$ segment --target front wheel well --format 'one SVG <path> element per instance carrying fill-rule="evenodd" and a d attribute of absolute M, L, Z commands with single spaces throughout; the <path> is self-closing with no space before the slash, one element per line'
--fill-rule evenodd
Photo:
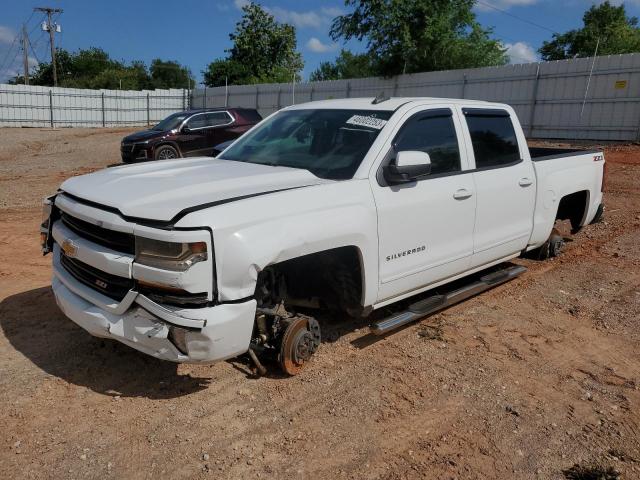
<path fill-rule="evenodd" d="M 572 231 L 575 233 L 580 229 L 584 221 L 587 212 L 589 196 L 589 192 L 585 190 L 566 195 L 560 200 L 556 216 L 556 220 L 569 220 L 571 223 Z"/>
<path fill-rule="evenodd" d="M 177 143 L 165 140 L 158 144 L 153 146 L 154 157 L 157 150 L 163 147 L 167 146 L 171 147 L 176 150 L 179 156 L 183 157 L 182 151 L 181 150 L 177 144 Z"/>
<path fill-rule="evenodd" d="M 259 273 L 256 288 L 255 296 L 259 306 L 272 306 L 283 302 L 287 305 L 304 307 L 338 309 L 351 312 L 359 309 L 362 305 L 363 289 L 363 273 L 360 250 L 354 246 L 345 246 L 302 256 L 268 266 Z"/>

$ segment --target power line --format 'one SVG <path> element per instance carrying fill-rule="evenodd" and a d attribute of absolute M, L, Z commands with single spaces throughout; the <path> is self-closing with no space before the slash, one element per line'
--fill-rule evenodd
<path fill-rule="evenodd" d="M 29 43 L 31 43 L 34 49 L 35 48 L 36 48 L 45 36 L 45 32 L 43 31 L 42 30 L 40 36 L 34 41 Z"/>
<path fill-rule="evenodd" d="M 29 45 L 34 56 L 38 63 L 38 64 L 45 63 L 41 61 L 35 49 L 36 44 L 37 46 L 37 41 L 35 44 L 31 42 L 29 42 Z M 42 34 L 40 38 L 41 40 L 42 36 Z"/>
<path fill-rule="evenodd" d="M 4 57 L 2 62 L 0 64 L 0 72 L 7 70 L 14 64 L 17 57 L 20 51 L 20 46 L 16 43 L 19 38 L 21 38 L 21 34 L 17 33 L 14 37 L 11 44 Z M 23 23 L 22 37 L 25 35 L 24 26 L 28 25 L 35 15 L 35 11 L 32 11 L 30 15 Z M 8 63 L 7 62 L 13 50 L 14 46 L 18 47 L 12 61 Z M 27 38 L 32 35 L 39 25 L 40 21 L 39 20 L 29 34 L 27 34 Z M 30 46 L 31 46 L 31 42 L 28 42 Z"/>
<path fill-rule="evenodd" d="M 20 52 L 20 48 L 18 48 L 17 47 L 16 52 L 12 60 L 12 61 L 7 64 L 7 68 L 4 70 L 7 72 L 9 72 L 10 68 L 15 65 L 16 60 Z M 14 69 L 14 74 L 16 73 Z"/>
<path fill-rule="evenodd" d="M 497 11 L 513 18 L 528 24 L 555 34 L 557 32 L 547 27 L 518 16 L 508 12 L 495 6 L 485 2 L 481 0 L 475 0 L 479 4 Z"/>
<path fill-rule="evenodd" d="M 39 29 L 42 23 L 42 22 L 46 20 L 46 16 L 47 15 L 43 14 L 39 16 L 30 32 L 29 31 L 29 35 L 32 35 L 35 31 Z M 30 16 L 33 17 L 33 16 L 34 15 Z"/>
<path fill-rule="evenodd" d="M 3 60 L 0 64 L 0 72 L 2 72 L 3 71 L 6 64 L 7 59 L 8 59 L 15 44 L 20 34 L 16 34 L 8 50 L 7 51 Z M 19 52 L 19 47 L 17 51 Z"/>

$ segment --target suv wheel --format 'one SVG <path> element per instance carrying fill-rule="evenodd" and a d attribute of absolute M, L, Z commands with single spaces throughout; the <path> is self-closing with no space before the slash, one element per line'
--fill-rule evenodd
<path fill-rule="evenodd" d="M 179 158 L 178 151 L 173 147 L 169 145 L 164 145 L 155 150 L 155 160 L 162 160 Z"/>

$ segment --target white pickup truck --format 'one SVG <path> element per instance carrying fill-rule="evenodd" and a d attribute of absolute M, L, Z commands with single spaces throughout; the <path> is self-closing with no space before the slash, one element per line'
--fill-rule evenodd
<path fill-rule="evenodd" d="M 297 374 L 320 345 L 320 325 L 311 313 L 318 308 L 338 308 L 362 317 L 379 308 L 466 277 L 469 283 L 450 292 L 430 295 L 371 325 L 374 334 L 381 334 L 518 275 L 525 269 L 516 265 L 487 273 L 487 269 L 532 250 L 540 259 L 557 254 L 563 238 L 552 233 L 556 219 L 569 219 L 574 230 L 601 218 L 603 207 L 604 158 L 602 152 L 541 149 L 529 149 L 515 112 L 507 105 L 475 101 L 432 98 L 371 98 L 320 101 L 293 106 L 272 114 L 216 157 L 173 160 L 116 167 L 66 180 L 55 195 L 45 200 L 41 237 L 44 254 L 53 251 L 53 290 L 59 307 L 67 316 L 94 336 L 112 338 L 157 358 L 178 362 L 213 362 L 248 353 L 261 371 L 263 359 L 272 356 L 288 374 Z"/>

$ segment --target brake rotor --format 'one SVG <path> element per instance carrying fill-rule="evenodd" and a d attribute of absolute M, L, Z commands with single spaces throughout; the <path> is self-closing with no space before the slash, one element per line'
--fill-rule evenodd
<path fill-rule="evenodd" d="M 318 323 L 314 318 L 308 317 L 295 317 L 291 319 L 284 333 L 281 344 L 280 355 L 280 364 L 283 370 L 288 374 L 293 376 L 300 372 L 318 348 L 320 344 L 320 328 Z"/>

